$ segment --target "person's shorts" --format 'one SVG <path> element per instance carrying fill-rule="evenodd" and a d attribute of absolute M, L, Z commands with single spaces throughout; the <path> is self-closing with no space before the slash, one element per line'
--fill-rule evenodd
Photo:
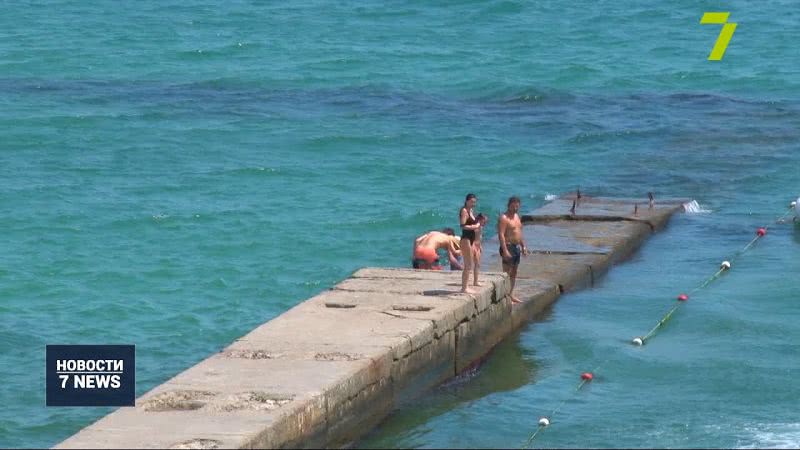
<path fill-rule="evenodd" d="M 443 268 L 438 264 L 439 256 L 434 249 L 422 247 L 418 247 L 415 251 L 413 260 L 412 261 L 412 267 L 416 269 L 440 270 Z"/>
<path fill-rule="evenodd" d="M 521 256 L 522 252 L 522 248 L 520 244 L 507 244 L 507 248 L 512 258 L 508 259 L 503 257 L 502 247 L 500 247 L 500 255 L 502 260 L 504 264 L 516 266 L 520 264 Z"/>

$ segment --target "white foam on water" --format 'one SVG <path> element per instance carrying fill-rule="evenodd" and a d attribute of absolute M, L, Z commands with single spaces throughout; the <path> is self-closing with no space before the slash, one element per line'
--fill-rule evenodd
<path fill-rule="evenodd" d="M 745 428 L 745 431 L 752 435 L 750 438 L 739 440 L 743 444 L 737 448 L 773 448 L 777 449 L 784 448 L 800 448 L 800 423 L 779 423 L 777 424 L 761 424 Z"/>
<path fill-rule="evenodd" d="M 554 194 L 547 193 L 546 195 L 545 193 L 544 199 L 547 201 L 552 201 L 559 197 L 558 196 Z"/>
<path fill-rule="evenodd" d="M 683 204 L 684 209 L 687 214 L 700 214 L 711 213 L 712 211 L 708 209 L 703 208 L 697 201 L 693 200 Z"/>

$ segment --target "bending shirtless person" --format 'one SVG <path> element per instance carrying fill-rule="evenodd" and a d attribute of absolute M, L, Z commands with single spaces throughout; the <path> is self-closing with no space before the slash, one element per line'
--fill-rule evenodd
<path fill-rule="evenodd" d="M 511 281 L 511 290 L 509 294 L 513 303 L 521 303 L 519 299 L 513 295 L 513 291 L 517 274 L 517 270 L 522 254 L 527 254 L 527 248 L 524 242 L 522 230 L 522 224 L 518 213 L 521 203 L 520 199 L 513 195 L 508 201 L 507 211 L 500 216 L 498 226 L 498 235 L 500 243 L 500 255 L 502 259 L 502 263 L 503 271 L 509 274 Z"/>
<path fill-rule="evenodd" d="M 439 256 L 436 250 L 446 250 L 451 267 L 460 270 L 462 267 L 458 261 L 457 257 L 461 255 L 460 248 L 460 239 L 454 235 L 454 230 L 450 228 L 446 228 L 441 231 L 431 231 L 419 237 L 415 240 L 412 252 L 412 267 L 416 269 L 440 270 L 443 268 L 438 264 Z"/>

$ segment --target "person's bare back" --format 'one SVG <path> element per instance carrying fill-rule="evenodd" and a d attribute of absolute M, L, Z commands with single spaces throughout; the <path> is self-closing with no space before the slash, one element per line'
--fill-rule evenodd
<path fill-rule="evenodd" d="M 431 231 L 419 237 L 415 241 L 415 248 L 417 247 L 430 248 L 435 250 L 440 249 L 447 249 L 452 241 L 455 239 L 454 236 L 438 231 Z"/>
<path fill-rule="evenodd" d="M 412 251 L 412 264 L 413 268 L 434 269 L 438 268 L 435 261 L 438 259 L 437 250 L 447 250 L 451 265 L 459 254 L 459 239 L 452 234 L 439 231 L 431 231 L 415 239 L 414 245 Z"/>

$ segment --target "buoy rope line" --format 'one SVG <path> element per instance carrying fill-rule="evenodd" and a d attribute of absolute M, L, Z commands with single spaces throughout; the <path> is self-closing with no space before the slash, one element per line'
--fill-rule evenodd
<path fill-rule="evenodd" d="M 688 301 L 690 295 L 684 294 L 680 294 L 677 298 L 678 302 L 664 315 L 648 333 L 643 336 L 639 337 L 633 339 L 632 343 L 636 345 L 642 345 L 657 332 L 656 331 L 669 321 L 674 312 L 679 308 L 682 303 Z M 693 294 L 706 287 L 722 275 L 726 271 L 731 268 L 731 263 L 728 261 L 723 261 L 718 271 L 689 292 Z"/>
<path fill-rule="evenodd" d="M 755 237 L 743 248 L 739 251 L 729 260 L 722 262 L 718 271 L 704 281 L 698 286 L 691 290 L 689 294 L 693 294 L 706 287 L 726 272 L 731 269 L 733 260 L 735 261 L 755 245 L 757 241 L 767 234 L 768 226 L 757 228 Z M 670 319 L 672 315 L 679 307 L 679 306 L 690 298 L 687 294 L 680 294 L 677 298 L 678 301 L 652 329 L 644 336 L 633 338 L 632 344 L 641 346 L 650 338 L 654 335 L 656 331 L 660 328 Z M 792 212 L 794 205 L 790 204 L 788 209 L 780 218 L 775 221 L 779 224 L 786 216 Z"/>
<path fill-rule="evenodd" d="M 792 202 L 791 202 L 788 210 L 777 220 L 776 219 L 776 223 L 784 223 L 784 219 L 795 210 L 796 206 L 796 202 L 794 201 Z"/>
<path fill-rule="evenodd" d="M 549 414 L 540 418 L 537 427 L 531 434 L 522 449 L 532 448 L 530 446 L 538 434 L 550 425 L 550 419 L 566 404 L 569 399 L 582 389 L 585 385 L 593 380 L 593 372 L 597 371 L 603 363 L 601 363 L 591 372 L 584 372 L 581 376 L 581 381 L 561 403 Z M 729 260 L 723 261 L 717 271 L 689 292 L 693 294 L 703 289 L 719 278 L 732 268 L 732 261 L 734 261 L 750 249 L 762 238 L 767 234 L 768 227 L 761 227 L 756 230 L 756 235 L 746 246 L 739 251 Z M 677 298 L 677 302 L 656 324 L 647 334 L 633 339 L 632 343 L 637 346 L 642 346 L 646 341 L 654 336 L 658 329 L 662 327 L 671 317 L 678 308 L 689 299 L 689 295 L 685 294 L 680 294 Z M 793 210 L 795 206 L 794 201 L 790 205 L 789 210 L 776 220 L 776 223 L 781 223 Z"/>
<path fill-rule="evenodd" d="M 550 421 L 549 417 L 553 417 L 567 402 L 567 401 L 579 391 L 587 384 L 592 381 L 594 376 L 593 373 L 597 371 L 607 360 L 606 360 L 596 366 L 591 372 L 585 372 L 581 374 L 581 380 L 575 388 L 571 391 L 570 395 L 566 398 L 554 409 L 546 416 L 541 417 L 538 423 L 538 426 L 529 437 L 523 449 L 528 448 L 535 438 L 537 434 L 545 428 L 550 425 Z"/>

